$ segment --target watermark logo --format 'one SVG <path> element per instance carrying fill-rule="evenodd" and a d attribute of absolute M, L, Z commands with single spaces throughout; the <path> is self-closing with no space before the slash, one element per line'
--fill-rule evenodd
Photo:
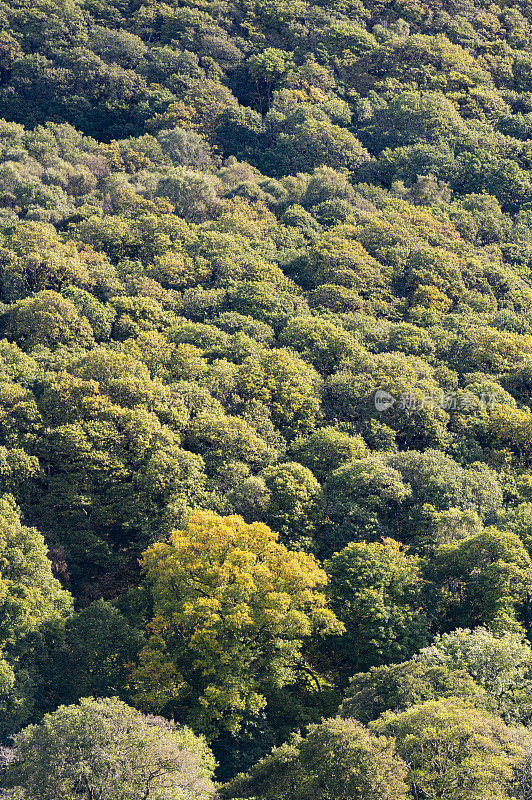
<path fill-rule="evenodd" d="M 394 406 L 399 410 L 430 409 L 439 408 L 449 411 L 461 410 L 468 411 L 479 408 L 492 409 L 496 402 L 496 394 L 483 392 L 478 396 L 468 391 L 456 392 L 436 392 L 427 394 L 416 392 L 401 393 L 396 397 L 386 390 L 380 389 L 374 393 L 374 407 L 379 412 L 385 412 Z"/>
<path fill-rule="evenodd" d="M 395 402 L 395 398 L 388 392 L 384 390 L 377 390 L 374 397 L 374 404 L 377 411 L 383 412 L 389 409 L 393 406 Z"/>

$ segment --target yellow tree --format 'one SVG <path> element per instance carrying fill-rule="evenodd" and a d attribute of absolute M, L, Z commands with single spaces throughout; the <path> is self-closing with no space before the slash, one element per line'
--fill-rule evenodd
<path fill-rule="evenodd" d="M 313 636 L 343 632 L 343 627 L 328 608 L 323 590 L 328 578 L 314 558 L 306 553 L 289 551 L 278 542 L 277 534 L 261 523 L 246 524 L 240 516 L 221 517 L 212 512 L 199 511 L 193 514 L 184 528 L 173 533 L 169 543 L 157 543 L 145 552 L 142 563 L 152 588 L 155 615 L 150 625 L 151 637 L 133 674 L 137 702 L 146 709 L 172 713 L 212 738 L 222 728 L 237 730 L 244 714 L 257 712 L 265 705 L 264 692 L 268 687 L 290 684 L 303 671 L 312 672 L 304 659 L 304 646 Z"/>

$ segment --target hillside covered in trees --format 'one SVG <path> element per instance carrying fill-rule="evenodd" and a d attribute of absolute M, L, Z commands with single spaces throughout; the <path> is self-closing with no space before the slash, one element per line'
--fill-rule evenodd
<path fill-rule="evenodd" d="M 532 799 L 532 3 L 523 0 L 154 0 L 0 0 L 0 797 L 12 800 L 519 800 Z"/>

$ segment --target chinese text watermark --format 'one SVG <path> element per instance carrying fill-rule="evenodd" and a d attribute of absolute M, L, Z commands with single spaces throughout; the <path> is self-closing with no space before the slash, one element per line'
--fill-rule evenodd
<path fill-rule="evenodd" d="M 396 397 L 386 390 L 379 389 L 374 394 L 374 404 L 377 411 L 384 412 L 392 408 L 404 410 L 439 408 L 449 411 L 457 410 L 468 411 L 480 407 L 492 409 L 496 401 L 495 393 L 482 392 L 480 396 L 467 391 L 459 392 L 455 391 L 438 393 L 432 392 L 427 394 L 416 392 L 401 393 Z"/>

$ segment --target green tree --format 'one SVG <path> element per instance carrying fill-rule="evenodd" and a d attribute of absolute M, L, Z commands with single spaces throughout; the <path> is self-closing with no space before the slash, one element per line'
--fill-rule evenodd
<path fill-rule="evenodd" d="M 371 734 L 361 725 L 355 721 L 336 718 L 311 727 L 305 739 L 296 734 L 289 743 L 275 749 L 251 769 L 247 776 L 239 776 L 233 782 L 222 788 L 220 794 L 222 798 L 259 797 L 265 800 L 307 800 L 312 797 L 316 800 L 400 800 L 407 797 L 407 787 L 405 783 L 406 767 L 403 761 L 396 755 L 393 742 L 385 737 Z"/>
<path fill-rule="evenodd" d="M 271 150 L 271 158 L 280 165 L 275 169 L 280 175 L 292 172 L 302 171 L 309 172 L 322 165 L 338 170 L 346 169 L 352 171 L 370 159 L 368 152 L 350 131 L 325 119 L 317 119 L 310 117 L 289 126 L 287 132 L 282 132 L 279 136 L 277 145 Z"/>
<path fill-rule="evenodd" d="M 396 520 L 402 507 L 411 496 L 411 488 L 402 479 L 401 474 L 376 455 L 372 455 L 348 463 L 331 473 L 326 484 L 326 496 L 329 521 L 325 531 L 326 538 L 324 545 L 334 551 L 339 550 L 350 542 L 366 539 L 376 539 L 393 534 Z"/>
<path fill-rule="evenodd" d="M 279 532 L 281 541 L 292 549 L 303 549 L 309 551 L 315 549 L 314 536 L 323 516 L 323 499 L 320 484 L 307 468 L 293 461 L 270 467 L 261 474 L 269 493 L 269 502 L 266 512 L 266 522 L 275 530 Z"/>
<path fill-rule="evenodd" d="M 36 529 L 27 527 L 21 524 L 20 513 L 10 496 L 0 497 L 0 553 L 2 568 L 0 583 L 0 594 L 2 609 L 0 628 L 0 643 L 3 648 L 10 648 L 16 645 L 17 641 L 39 626 L 42 622 L 53 619 L 59 619 L 67 615 L 71 609 L 71 597 L 53 576 L 50 562 L 47 556 L 47 549 L 42 536 Z"/>
<path fill-rule="evenodd" d="M 366 725 L 388 711 L 396 713 L 402 712 L 431 700 L 439 700 L 445 698 L 461 699 L 467 704 L 484 708 L 489 707 L 490 703 L 487 693 L 466 670 L 451 665 L 429 662 L 416 658 L 403 663 L 373 667 L 368 672 L 355 674 L 350 682 L 345 698 L 339 708 L 339 715 L 345 718 L 354 718 Z"/>
<path fill-rule="evenodd" d="M 33 637 L 49 622 L 60 621 L 72 612 L 72 600 L 70 594 L 62 589 L 58 581 L 53 577 L 51 563 L 47 556 L 48 550 L 40 533 L 35 529 L 22 526 L 19 512 L 10 496 L 0 497 L 0 656 L 2 682 L 0 697 L 0 736 L 5 737 L 27 721 L 35 702 L 34 647 Z"/>
<path fill-rule="evenodd" d="M 373 732 L 395 737 L 397 751 L 410 767 L 406 780 L 414 797 L 435 800 L 444 797 L 454 800 L 507 800 L 510 796 L 508 790 L 516 766 L 525 751 L 515 731 L 485 711 L 471 707 L 454 697 L 425 703 L 398 714 L 389 712 L 369 726 Z"/>
<path fill-rule="evenodd" d="M 438 635 L 430 647 L 423 648 L 419 656 L 420 662 L 435 666 L 440 665 L 453 670 L 466 670 L 485 691 L 499 713 L 511 721 L 519 718 L 528 719 L 530 714 L 530 697 L 532 689 L 532 648 L 519 634 L 507 632 L 501 635 L 495 635 L 483 626 L 473 630 L 465 629 L 457 629 L 451 633 Z"/>
<path fill-rule="evenodd" d="M 27 727 L 15 739 L 17 759 L 6 771 L 2 781 L 4 785 L 22 787 L 28 800 L 54 800 L 60 796 L 69 799 L 98 797 L 104 800 L 147 800 L 152 799 L 205 800 L 214 794 L 212 779 L 214 760 L 204 741 L 186 728 L 179 728 L 163 719 L 147 717 L 114 698 L 97 700 L 83 698 L 78 705 L 62 706 L 54 713 L 46 715 L 40 724 Z"/>
<path fill-rule="evenodd" d="M 308 359 L 323 376 L 329 374 L 337 368 L 341 362 L 359 353 L 360 349 L 352 335 L 329 322 L 311 317 L 291 318 L 279 337 L 281 343 L 301 353 L 304 358 Z"/>
<path fill-rule="evenodd" d="M 441 600 L 444 624 L 452 628 L 458 625 L 472 626 L 485 625 L 496 633 L 521 632 L 522 628 L 518 621 L 516 607 L 526 599 L 532 577 L 532 562 L 522 543 L 515 534 L 489 528 L 467 539 L 441 547 L 429 568 L 430 576 L 441 589 Z"/>
<path fill-rule="evenodd" d="M 367 448 L 361 436 L 357 435 L 350 435 L 338 429 L 331 427 L 323 427 L 315 430 L 309 435 L 305 437 L 299 437 L 291 443 L 289 452 L 295 460 L 302 464 L 312 471 L 320 481 L 326 479 L 329 473 L 343 465 L 355 459 L 364 457 L 367 453 Z"/>
<path fill-rule="evenodd" d="M 156 191 L 159 197 L 168 198 L 173 204 L 178 215 L 192 221 L 200 221 L 212 215 L 218 210 L 220 205 L 217 180 L 212 176 L 184 167 L 178 166 L 166 171 L 165 175 L 159 180 Z"/>
<path fill-rule="evenodd" d="M 69 674 L 61 676 L 66 686 L 62 686 L 62 695 L 69 702 L 77 701 L 79 697 L 92 695 L 101 697 L 118 695 L 124 697 L 127 693 L 127 683 L 130 670 L 144 641 L 141 632 L 131 626 L 119 611 L 109 603 L 102 600 L 98 600 L 71 617 L 65 623 L 64 635 L 67 657 L 61 666 Z"/>
<path fill-rule="evenodd" d="M 3 334 L 10 340 L 16 342 L 23 350 L 31 350 L 38 346 L 53 347 L 60 345 L 77 343 L 83 347 L 91 347 L 94 343 L 93 332 L 88 320 L 80 316 L 72 301 L 52 291 L 42 291 L 32 297 L 20 301 L 9 308 L 2 321 Z"/>
<path fill-rule="evenodd" d="M 89 271 L 73 242 L 62 242 L 53 225 L 40 223 L 36 221 L 25 221 L 17 226 L 5 239 L 0 257 L 0 291 L 3 302 L 12 302 L 25 297 L 30 294 L 44 290 L 60 291 L 63 287 L 73 284 L 85 287 L 90 281 Z"/>
<path fill-rule="evenodd" d="M 346 634 L 331 643 L 333 658 L 337 658 L 338 668 L 344 679 L 355 672 L 385 663 L 403 661 L 419 649 L 427 641 L 428 625 L 425 614 L 421 611 L 423 583 L 421 563 L 417 556 L 408 554 L 398 541 L 385 538 L 382 542 L 366 543 L 352 543 L 334 555 L 324 566 L 330 580 L 328 592 L 332 609 L 345 626 Z"/>
<path fill-rule="evenodd" d="M 254 358 L 246 359 L 238 372 L 237 381 L 238 391 L 244 401 L 255 399 L 267 404 L 273 422 L 287 438 L 293 438 L 299 434 L 303 434 L 312 430 L 321 414 L 319 393 L 321 382 L 315 370 L 304 362 L 283 349 L 273 351 L 259 360 Z"/>
<path fill-rule="evenodd" d="M 439 92 L 404 92 L 395 97 L 385 108 L 377 110 L 375 114 L 376 121 L 375 140 L 381 146 L 390 146 L 395 147 L 416 142 L 421 140 L 431 142 L 449 140 L 457 137 L 465 130 L 465 125 L 452 101 Z"/>
<path fill-rule="evenodd" d="M 272 47 L 268 47 L 260 53 L 252 55 L 247 62 L 247 68 L 251 78 L 255 81 L 258 87 L 261 83 L 265 86 L 267 106 L 269 109 L 271 102 L 271 93 L 272 87 L 276 81 L 283 77 L 290 68 L 294 66 L 291 55 L 285 51 Z"/>

